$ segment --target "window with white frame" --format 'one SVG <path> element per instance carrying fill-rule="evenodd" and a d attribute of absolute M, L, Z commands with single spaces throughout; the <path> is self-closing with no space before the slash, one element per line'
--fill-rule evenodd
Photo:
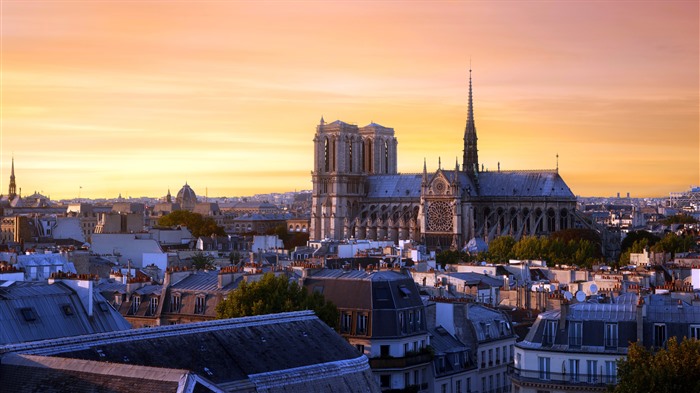
<path fill-rule="evenodd" d="M 149 315 L 155 315 L 158 307 L 159 299 L 158 297 L 152 297 L 150 298 L 149 309 Z"/>
<path fill-rule="evenodd" d="M 654 324 L 654 346 L 657 347 L 662 347 L 665 345 L 666 339 L 666 325 L 664 324 Z"/>
<path fill-rule="evenodd" d="M 550 363 L 551 359 L 548 357 L 538 357 L 539 367 L 539 378 L 542 380 L 550 380 L 551 377 L 550 372 Z"/>
<path fill-rule="evenodd" d="M 171 296 L 170 311 L 171 312 L 179 312 L 179 311 L 181 307 L 181 295 L 179 294 L 174 294 Z"/>
<path fill-rule="evenodd" d="M 700 325 L 690 325 L 689 338 L 698 339 L 700 339 Z"/>
<path fill-rule="evenodd" d="M 545 330 L 543 336 L 543 345 L 553 345 L 555 340 L 558 321 L 554 320 L 547 320 L 545 324 Z"/>
<path fill-rule="evenodd" d="M 204 314 L 205 308 L 205 297 L 200 295 L 201 296 L 196 296 L 195 300 L 195 304 L 194 313 L 197 314 Z"/>
<path fill-rule="evenodd" d="M 341 317 L 341 332 L 345 333 L 349 333 L 351 331 L 352 321 L 352 313 L 348 312 L 343 312 L 342 316 Z"/>
<path fill-rule="evenodd" d="M 136 295 L 132 295 L 131 301 L 132 299 L 131 312 L 133 314 L 135 314 L 140 306 L 140 302 L 141 300 L 140 296 Z"/>
<path fill-rule="evenodd" d="M 568 337 L 569 341 L 569 346 L 574 347 L 580 347 L 582 344 L 582 321 L 571 321 L 569 325 Z"/>
<path fill-rule="evenodd" d="M 617 348 L 618 344 L 618 327 L 617 323 L 605 323 L 604 344 L 605 348 Z"/>
<path fill-rule="evenodd" d="M 579 380 L 579 360 L 577 359 L 569 359 L 569 378 L 570 382 L 578 382 Z"/>
<path fill-rule="evenodd" d="M 616 384 L 617 382 L 617 368 L 616 361 L 605 361 L 605 383 L 610 384 Z"/>
<path fill-rule="evenodd" d="M 368 315 L 365 313 L 359 313 L 357 317 L 357 329 L 356 334 L 367 334 L 367 329 Z"/>
<path fill-rule="evenodd" d="M 590 383 L 597 383 L 597 360 L 587 360 L 587 382 Z"/>

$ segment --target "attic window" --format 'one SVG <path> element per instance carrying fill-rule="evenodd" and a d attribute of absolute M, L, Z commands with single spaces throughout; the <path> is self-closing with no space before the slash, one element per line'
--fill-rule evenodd
<path fill-rule="evenodd" d="M 106 312 L 108 311 L 108 308 L 107 303 L 103 302 L 98 302 L 98 305 L 101 311 Z"/>
<path fill-rule="evenodd" d="M 25 321 L 30 322 L 35 321 L 37 318 L 35 311 L 31 308 L 22 308 L 20 311 Z"/>
<path fill-rule="evenodd" d="M 70 316 L 74 315 L 74 311 L 70 305 L 66 304 L 67 305 L 62 305 L 61 308 L 63 312 L 66 316 Z"/>
<path fill-rule="evenodd" d="M 399 291 L 401 292 L 401 296 L 404 298 L 408 298 L 411 294 L 411 292 L 406 286 L 402 285 L 400 286 L 399 287 Z"/>

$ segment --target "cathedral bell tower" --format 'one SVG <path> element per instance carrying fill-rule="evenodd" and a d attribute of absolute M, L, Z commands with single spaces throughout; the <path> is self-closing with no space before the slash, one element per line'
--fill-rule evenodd
<path fill-rule="evenodd" d="M 479 171 L 478 153 L 477 144 L 477 137 L 474 119 L 473 107 L 472 84 L 471 70 L 470 68 L 469 83 L 468 116 L 464 136 L 463 165 L 463 171 L 467 173 L 470 177 L 476 177 Z"/>
<path fill-rule="evenodd" d="M 393 129 L 374 123 L 361 127 L 338 120 L 327 124 L 322 117 L 314 137 L 314 169 L 311 177 L 313 182 L 310 240 L 333 239 L 342 239 L 352 237 L 356 218 L 360 209 L 360 203 L 367 194 L 367 175 L 388 175 L 397 173 L 397 156 L 396 151 L 397 143 Z"/>
<path fill-rule="evenodd" d="M 313 182 L 311 221 L 309 234 L 311 240 L 320 240 L 325 238 L 336 239 L 341 239 L 345 237 L 345 228 L 351 216 L 359 198 L 364 192 L 364 175 L 362 171 L 362 159 L 361 155 L 363 145 L 358 126 L 338 121 L 326 123 L 322 117 L 314 137 L 314 169 L 312 173 L 312 184 Z"/>

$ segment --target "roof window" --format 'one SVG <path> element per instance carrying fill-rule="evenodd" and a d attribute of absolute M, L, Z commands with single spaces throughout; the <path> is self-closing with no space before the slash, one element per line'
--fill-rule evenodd
<path fill-rule="evenodd" d="M 407 298 L 411 295 L 411 291 L 404 285 L 400 285 L 399 288 L 400 293 L 401 291 L 401 295 L 403 298 Z"/>
<path fill-rule="evenodd" d="M 30 322 L 34 321 L 38 318 L 33 308 L 21 308 L 20 311 L 25 321 Z"/>
<path fill-rule="evenodd" d="M 63 312 L 66 316 L 70 316 L 74 315 L 74 311 L 72 307 L 68 304 L 64 305 L 62 305 L 61 308 Z"/>

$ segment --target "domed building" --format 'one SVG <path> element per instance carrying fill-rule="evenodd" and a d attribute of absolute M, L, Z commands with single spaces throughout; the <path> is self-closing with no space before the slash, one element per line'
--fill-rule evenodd
<path fill-rule="evenodd" d="M 197 202 L 197 197 L 195 193 L 190 186 L 186 183 L 180 190 L 177 194 L 176 201 L 180 206 L 184 210 L 193 211 Z"/>

